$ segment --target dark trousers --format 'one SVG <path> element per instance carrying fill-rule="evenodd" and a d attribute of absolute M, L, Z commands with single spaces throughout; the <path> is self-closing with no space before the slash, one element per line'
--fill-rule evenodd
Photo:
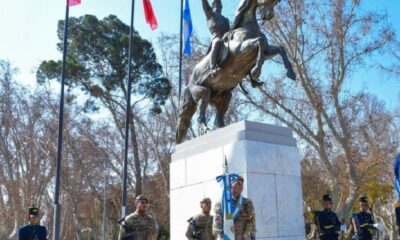
<path fill-rule="evenodd" d="M 360 234 L 359 235 L 359 240 L 372 240 L 372 235 L 370 231 L 368 230 L 362 230 Z"/>
<path fill-rule="evenodd" d="M 320 236 L 320 240 L 338 240 L 338 235 L 336 233 L 332 233 L 328 232 L 326 233 L 324 233 Z"/>

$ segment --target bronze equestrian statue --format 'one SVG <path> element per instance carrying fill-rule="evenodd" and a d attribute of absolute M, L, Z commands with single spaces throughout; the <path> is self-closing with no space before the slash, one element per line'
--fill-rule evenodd
<path fill-rule="evenodd" d="M 218 57 L 217 68 L 213 65 L 215 60 L 211 61 L 213 51 L 211 51 L 195 66 L 188 85 L 185 89 L 181 97 L 181 103 L 177 129 L 176 132 L 176 140 L 177 144 L 182 143 L 186 135 L 192 118 L 198 106 L 200 110 L 199 117 L 199 124 L 205 132 L 208 130 L 205 114 L 207 106 L 210 104 L 216 108 L 215 126 L 220 128 L 225 126 L 224 120 L 224 116 L 228 108 L 232 95 L 231 91 L 245 78 L 249 78 L 253 86 L 261 85 L 258 80 L 264 60 L 269 59 L 279 54 L 282 58 L 284 65 L 287 70 L 287 76 L 295 81 L 296 77 L 290 62 L 283 47 L 269 45 L 265 35 L 261 31 L 256 18 L 256 9 L 260 10 L 263 21 L 270 20 L 273 16 L 274 8 L 281 0 L 241 0 L 231 29 L 222 38 L 223 44 L 218 50 Z M 212 18 L 207 17 L 208 25 L 212 25 Z"/>

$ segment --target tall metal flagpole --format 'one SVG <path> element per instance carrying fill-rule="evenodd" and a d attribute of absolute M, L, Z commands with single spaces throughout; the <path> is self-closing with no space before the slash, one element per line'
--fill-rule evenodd
<path fill-rule="evenodd" d="M 181 0 L 181 7 L 180 14 L 181 12 L 180 19 L 180 46 L 179 65 L 179 77 L 178 94 L 178 106 L 180 106 L 180 102 L 182 83 L 182 66 L 183 48 L 183 8 L 184 0 Z"/>
<path fill-rule="evenodd" d="M 102 236 L 102 240 L 106 240 L 107 226 L 107 194 L 108 176 L 108 167 L 107 163 L 106 158 L 103 159 L 104 171 L 104 182 L 103 201 L 103 217 Z"/>
<path fill-rule="evenodd" d="M 127 100 L 126 111 L 125 134 L 125 149 L 124 153 L 123 176 L 123 180 L 122 203 L 122 209 L 121 213 L 122 217 L 125 217 L 127 213 L 127 169 L 128 159 L 129 137 L 129 123 L 131 116 L 131 91 L 132 86 L 131 81 L 132 54 L 132 46 L 134 27 L 133 28 L 134 20 L 134 10 L 135 0 L 132 0 L 131 15 L 130 31 L 129 44 L 128 69 L 128 77 L 127 84 L 128 82 L 127 97 L 126 95 Z"/>
<path fill-rule="evenodd" d="M 61 170 L 62 150 L 63 128 L 64 103 L 64 88 L 66 67 L 67 45 L 68 34 L 68 30 L 69 8 L 68 4 L 67 2 L 66 11 L 64 25 L 63 53 L 62 67 L 61 84 L 60 102 L 59 109 L 59 115 L 58 138 L 57 154 L 56 171 L 56 177 L 54 199 L 54 208 L 53 231 L 53 240 L 60 240 L 60 213 L 61 207 L 59 201 L 59 194 L 60 184 Z"/>

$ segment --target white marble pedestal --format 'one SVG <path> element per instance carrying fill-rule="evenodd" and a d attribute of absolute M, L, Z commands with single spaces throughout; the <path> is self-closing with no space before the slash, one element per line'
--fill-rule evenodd
<path fill-rule="evenodd" d="M 305 238 L 302 198 L 301 176 L 299 155 L 295 140 L 290 129 L 256 122 L 243 121 L 180 144 L 176 146 L 176 151 L 173 155 L 170 167 L 170 190 L 171 240 L 181 240 L 186 239 L 184 235 L 187 227 L 187 219 L 200 211 L 199 200 L 205 197 L 210 197 L 214 204 L 216 200 L 220 199 L 222 192 L 221 187 L 214 179 L 223 172 L 224 155 L 228 159 L 229 172 L 242 175 L 245 179 L 243 195 L 252 199 L 255 206 L 257 229 L 257 239 L 276 239 L 299 240 Z"/>

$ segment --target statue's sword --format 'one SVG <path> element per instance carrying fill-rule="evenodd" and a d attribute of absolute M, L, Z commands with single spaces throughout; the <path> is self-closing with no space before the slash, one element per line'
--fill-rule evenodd
<path fill-rule="evenodd" d="M 238 175 L 236 174 L 230 174 L 228 171 L 228 165 L 227 160 L 225 155 L 224 168 L 224 173 L 216 178 L 218 182 L 222 182 L 223 184 L 222 203 L 221 201 L 222 207 L 223 218 L 224 220 L 223 224 L 224 236 L 224 240 L 233 240 L 235 239 L 233 214 L 234 210 L 232 192 L 232 180 L 233 180 L 237 179 Z"/>

